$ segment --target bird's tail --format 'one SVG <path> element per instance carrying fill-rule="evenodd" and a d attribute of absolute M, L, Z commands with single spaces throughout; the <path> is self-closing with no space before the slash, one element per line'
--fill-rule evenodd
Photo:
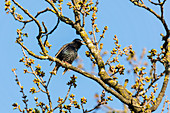
<path fill-rule="evenodd" d="M 57 72 L 60 66 L 60 65 L 56 63 L 55 67 L 53 68 L 52 72 L 56 75 Z M 66 71 L 70 70 L 66 68 L 65 69 L 62 74 L 63 76 L 66 72 Z M 52 61 L 51 65 L 53 63 Z"/>

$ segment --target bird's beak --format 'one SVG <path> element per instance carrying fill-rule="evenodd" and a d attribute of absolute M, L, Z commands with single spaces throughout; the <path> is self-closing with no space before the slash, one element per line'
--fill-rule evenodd
<path fill-rule="evenodd" d="M 86 45 L 83 40 L 82 42 L 81 40 L 81 44 Z"/>

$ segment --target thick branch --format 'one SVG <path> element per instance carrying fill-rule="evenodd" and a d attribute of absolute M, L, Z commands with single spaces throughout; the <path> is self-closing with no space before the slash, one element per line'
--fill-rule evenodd
<path fill-rule="evenodd" d="M 111 87 L 115 89 L 118 93 L 124 97 L 125 98 L 118 98 L 123 102 L 125 99 L 127 103 L 124 104 L 130 104 L 132 100 L 131 100 L 132 98 L 127 91 L 122 85 L 118 84 L 118 82 L 114 80 L 106 73 L 105 68 L 104 62 L 99 52 L 93 44 L 89 38 L 87 34 L 84 29 L 85 28 L 81 28 L 80 26 L 74 26 L 77 31 L 85 42 L 90 51 L 93 55 L 98 65 L 99 73 L 98 73 L 103 82 L 107 84 Z M 78 27 L 80 28 L 77 28 Z"/>
<path fill-rule="evenodd" d="M 126 103 L 130 103 L 125 99 L 124 100 L 123 96 L 113 90 L 109 87 L 99 78 L 93 75 L 82 70 L 71 65 L 67 63 L 65 63 L 56 58 L 49 56 L 50 55 L 44 56 L 39 56 L 34 53 L 28 49 L 22 44 L 24 43 L 21 43 L 18 39 L 17 42 L 18 43 L 28 52 L 29 56 L 30 55 L 41 60 L 45 60 L 50 59 L 48 60 L 54 61 L 60 63 L 62 67 L 70 69 L 79 73 L 85 76 L 86 77 L 87 77 L 95 81 L 101 85 L 104 89 L 118 98 L 121 98 L 122 102 Z"/>
<path fill-rule="evenodd" d="M 49 58 L 46 56 L 41 56 L 37 55 L 31 51 L 25 46 L 24 47 L 23 43 L 21 43 L 17 38 L 16 42 L 24 48 L 28 53 L 30 55 L 36 58 L 41 60 L 45 60 Z"/>
<path fill-rule="evenodd" d="M 109 87 L 99 78 L 94 75 L 91 74 L 87 72 L 73 66 L 71 64 L 65 63 L 56 58 L 49 56 L 48 55 L 49 60 L 54 61 L 60 63 L 62 67 L 70 69 L 83 75 L 84 76 L 89 78 L 95 81 L 101 85 L 104 89 L 118 98 L 120 98 L 122 102 L 127 104 L 128 103 L 129 105 L 129 101 L 128 101 L 120 94 L 115 91 Z"/>

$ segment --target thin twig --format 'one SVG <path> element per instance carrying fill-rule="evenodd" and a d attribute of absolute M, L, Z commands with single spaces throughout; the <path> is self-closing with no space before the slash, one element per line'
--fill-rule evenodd
<path fill-rule="evenodd" d="M 164 112 L 166 101 L 167 97 L 167 95 L 163 104 L 163 107 L 161 113 L 163 113 L 163 110 Z"/>
<path fill-rule="evenodd" d="M 161 78 L 164 74 L 165 73 L 161 73 L 157 78 L 158 79 L 154 79 L 145 90 L 140 93 L 139 92 L 139 96 L 145 95 L 146 92 L 147 94 L 147 92 L 153 84 Z M 135 96 L 137 95 L 136 93 Z"/>
<path fill-rule="evenodd" d="M 24 92 L 23 89 L 23 87 L 19 81 L 18 77 L 15 71 L 15 69 L 12 70 L 14 74 L 16 79 L 15 80 L 19 86 L 21 90 L 20 92 L 21 92 L 23 96 L 22 97 L 24 100 L 23 101 L 25 105 L 25 110 L 28 110 L 28 103 L 27 105 L 28 100 L 25 98 L 27 97 Z M 22 110 L 20 108 L 17 109 Z"/>
<path fill-rule="evenodd" d="M 56 106 L 53 110 L 57 109 L 58 107 L 59 109 L 59 106 L 65 103 L 67 99 L 71 89 L 72 85 L 70 85 L 69 89 L 68 89 L 66 97 L 65 97 L 64 101 L 63 101 Z"/>
<path fill-rule="evenodd" d="M 93 24 L 92 26 L 93 38 L 95 42 L 94 43 L 96 46 L 98 51 L 98 44 L 96 39 L 95 30 L 94 31 L 95 28 Z"/>
<path fill-rule="evenodd" d="M 48 81 L 46 86 L 48 87 L 48 86 L 53 75 L 51 74 Z"/>
<path fill-rule="evenodd" d="M 49 33 L 48 33 L 42 36 L 42 37 L 45 36 L 46 36 L 46 38 L 44 42 L 44 47 L 48 39 L 48 35 L 52 34 L 58 26 L 60 22 L 60 21 L 59 17 L 56 25 Z"/>
<path fill-rule="evenodd" d="M 86 112 L 84 109 L 83 103 L 81 103 L 81 105 L 83 112 L 84 113 Z"/>
<path fill-rule="evenodd" d="M 86 109 L 85 113 L 90 112 L 96 109 L 101 105 L 103 104 L 99 103 L 95 106 L 95 107 L 87 111 Z"/>
<path fill-rule="evenodd" d="M 162 3 L 161 4 L 159 0 L 159 3 L 152 2 L 151 0 L 147 0 L 152 4 L 157 5 L 161 5 Z"/>

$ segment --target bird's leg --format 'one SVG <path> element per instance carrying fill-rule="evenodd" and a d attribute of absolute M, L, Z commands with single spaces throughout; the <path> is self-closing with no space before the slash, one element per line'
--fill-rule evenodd
<path fill-rule="evenodd" d="M 67 71 L 70 69 L 65 68 L 64 72 L 62 74 L 63 76 L 66 72 Z M 67 64 L 68 65 L 72 65 L 66 61 L 61 61 L 63 62 Z"/>
<path fill-rule="evenodd" d="M 63 75 L 68 71 L 70 70 L 66 68 L 65 69 L 62 74 Z"/>
<path fill-rule="evenodd" d="M 67 64 L 68 65 L 72 65 L 66 61 L 61 61 L 63 62 Z"/>

